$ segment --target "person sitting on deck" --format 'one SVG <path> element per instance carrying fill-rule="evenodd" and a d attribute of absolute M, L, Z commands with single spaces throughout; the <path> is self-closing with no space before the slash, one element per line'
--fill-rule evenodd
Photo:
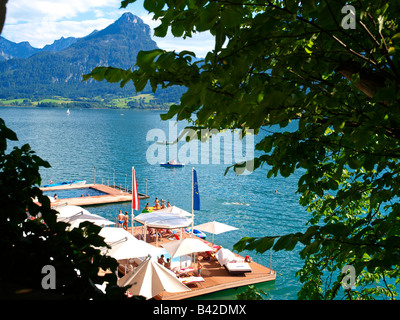
<path fill-rule="evenodd" d="M 123 227 L 126 231 L 128 227 L 129 217 L 128 212 L 126 210 L 123 222 Z"/>
<path fill-rule="evenodd" d="M 157 239 L 156 237 L 160 238 L 158 239 L 161 240 L 162 238 L 162 237 L 160 233 L 156 228 L 148 228 L 149 234 L 150 239 Z"/>
<path fill-rule="evenodd" d="M 173 232 L 169 229 L 164 229 L 164 234 L 165 236 L 169 236 L 173 235 Z"/>
<path fill-rule="evenodd" d="M 169 200 L 167 203 L 167 207 L 171 207 Z"/>
<path fill-rule="evenodd" d="M 158 263 L 162 265 L 166 264 L 165 263 L 164 257 L 163 253 L 159 259 L 158 258 Z"/>
<path fill-rule="evenodd" d="M 165 203 L 163 199 L 161 199 L 161 209 L 165 209 L 166 208 Z"/>
<path fill-rule="evenodd" d="M 149 209 L 149 204 L 148 202 L 142 212 L 150 212 Z"/>
<path fill-rule="evenodd" d="M 164 265 L 167 269 L 170 269 L 171 267 L 170 258 L 167 258 L 167 260 Z"/>
<path fill-rule="evenodd" d="M 160 208 L 159 203 L 159 201 L 157 197 L 156 196 L 155 201 L 154 209 L 159 209 Z"/>
<path fill-rule="evenodd" d="M 123 227 L 124 217 L 124 216 L 121 210 L 119 210 L 118 219 L 117 217 L 118 221 L 118 227 L 121 228 Z"/>

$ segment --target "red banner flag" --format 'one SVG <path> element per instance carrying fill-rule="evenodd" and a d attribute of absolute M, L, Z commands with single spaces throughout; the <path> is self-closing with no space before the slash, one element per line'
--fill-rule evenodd
<path fill-rule="evenodd" d="M 136 174 L 134 167 L 132 167 L 132 209 L 136 210 L 137 212 L 139 209 L 139 199 L 137 187 Z"/>

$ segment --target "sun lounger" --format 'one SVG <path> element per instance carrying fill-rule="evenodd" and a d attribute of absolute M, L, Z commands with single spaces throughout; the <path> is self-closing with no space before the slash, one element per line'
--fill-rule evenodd
<path fill-rule="evenodd" d="M 184 275 L 190 273 L 188 272 L 193 272 L 196 270 L 192 267 L 186 267 L 188 268 L 174 269 L 176 268 L 172 269 L 179 275 Z"/>
<path fill-rule="evenodd" d="M 250 265 L 237 257 L 234 253 L 227 249 L 222 248 L 224 249 L 219 250 L 216 254 L 217 259 L 221 266 L 224 266 L 229 273 L 230 274 L 234 275 L 241 274 L 252 271 Z"/>
<path fill-rule="evenodd" d="M 252 271 L 250 266 L 249 263 L 241 262 L 229 262 L 224 265 L 227 270 L 230 273 L 228 274 L 234 275 L 247 273 Z"/>
<path fill-rule="evenodd" d="M 180 281 L 184 284 L 191 284 L 203 282 L 205 281 L 203 277 L 199 276 L 195 277 L 196 276 L 192 276 L 188 277 L 180 278 Z"/>

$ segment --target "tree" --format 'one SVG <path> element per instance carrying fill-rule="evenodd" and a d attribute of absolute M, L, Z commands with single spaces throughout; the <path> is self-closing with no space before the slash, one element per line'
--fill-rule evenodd
<path fill-rule="evenodd" d="M 264 131 L 268 135 L 254 147 L 263 154 L 253 160 L 235 165 L 233 169 L 268 167 L 268 178 L 281 174 L 285 178 L 297 170 L 304 172 L 298 182 L 299 201 L 310 213 L 307 231 L 286 235 L 269 235 L 260 238 L 248 237 L 242 239 L 234 246 L 238 251 L 248 249 L 263 252 L 271 248 L 275 250 L 291 250 L 297 245 L 302 245 L 301 256 L 304 260 L 304 266 L 297 274 L 303 286 L 298 295 L 301 299 L 317 299 L 354 298 L 371 299 L 379 297 L 393 298 L 397 295 L 393 284 L 398 283 L 400 267 L 399 145 L 400 133 L 399 119 L 400 51 L 399 13 L 400 3 L 394 0 L 390 1 L 242 0 L 182 0 L 156 1 L 144 0 L 144 7 L 161 23 L 154 31 L 156 36 L 164 37 L 169 29 L 175 37 L 189 37 L 195 32 L 210 31 L 215 38 L 215 48 L 199 61 L 191 51 L 171 52 L 159 49 L 138 53 L 135 69 L 127 70 L 99 67 L 85 77 L 119 83 L 124 87 L 131 79 L 138 92 L 149 82 L 154 91 L 159 84 L 164 88 L 176 85 L 187 87 L 178 104 L 172 106 L 162 119 L 188 120 L 200 137 L 200 128 L 233 129 Z M 347 266 L 353 268 L 357 277 L 356 288 L 342 286 L 349 275 L 341 271 Z M 283 129 L 294 120 L 298 129 L 289 133 Z M 267 131 L 270 126 L 281 126 L 282 132 Z M 123 0 L 123 8 L 136 0 Z"/>
<path fill-rule="evenodd" d="M 56 221 L 56 212 L 51 208 L 49 198 L 43 195 L 41 190 L 36 186 L 40 184 L 39 167 L 50 167 L 48 163 L 37 156 L 26 143 L 21 148 L 15 147 L 10 153 L 6 153 L 7 147 L 7 140 L 17 140 L 15 133 L 5 126 L 4 120 L 0 119 L 0 199 L 2 207 L 0 215 L 0 246 L 2 250 L 2 261 L 0 265 L 0 296 L 7 299 L 24 298 L 89 299 L 124 298 L 124 289 L 117 286 L 117 278 L 115 274 L 118 264 L 115 259 L 101 254 L 100 247 L 107 247 L 103 237 L 99 236 L 100 227 L 88 222 L 82 223 L 79 228 L 75 228 L 69 231 L 68 224 Z M 103 294 L 94 284 L 102 284 L 107 281 L 107 295 Z M 45 286 L 50 275 L 49 268 L 53 270 L 53 279 L 50 287 Z M 104 276 L 99 276 L 99 268 L 112 270 Z"/>
<path fill-rule="evenodd" d="M 8 299 L 90 299 L 123 298 L 126 288 L 117 287 L 117 278 L 115 274 L 118 264 L 115 259 L 101 254 L 100 248 L 108 247 L 103 237 L 99 236 L 100 227 L 88 222 L 81 223 L 79 227 L 69 231 L 66 223 L 56 221 L 57 212 L 51 208 L 49 198 L 43 195 L 42 191 L 37 187 L 41 182 L 39 171 L 40 167 L 50 167 L 49 163 L 43 160 L 32 151 L 29 145 L 25 144 L 21 147 L 14 147 L 11 152 L 7 153 L 8 142 L 17 140 L 16 134 L 6 126 L 4 121 L 0 118 L 0 235 L 1 258 L 0 269 L 0 297 Z M 6 0 L 0 2 L 0 33 L 4 24 Z M 96 284 L 101 285 L 106 282 L 106 295 L 97 288 Z M 103 276 L 99 276 L 99 268 L 112 271 Z"/>

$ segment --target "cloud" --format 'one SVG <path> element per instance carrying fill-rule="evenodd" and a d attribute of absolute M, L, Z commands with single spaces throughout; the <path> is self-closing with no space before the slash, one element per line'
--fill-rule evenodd
<path fill-rule="evenodd" d="M 12 41 L 16 42 L 29 41 L 32 46 L 40 48 L 47 44 L 51 44 L 56 40 L 62 37 L 83 37 L 90 33 L 96 29 L 103 29 L 116 20 L 124 11 L 118 9 L 120 5 L 120 0 L 32 0 L 28 1 L 24 0 L 14 0 L 8 2 L 6 21 L 3 31 L 2 36 Z"/>
<path fill-rule="evenodd" d="M 164 38 L 153 37 L 153 39 L 161 49 L 179 52 L 185 50 L 191 51 L 195 53 L 197 58 L 204 58 L 208 52 L 213 50 L 215 45 L 213 36 L 209 33 L 203 32 L 205 33 L 200 33 L 194 34 L 192 38 L 185 38 L 187 39 L 173 37 L 172 35 L 168 35 Z"/>
<path fill-rule="evenodd" d="M 8 28 L 4 28 L 3 36 L 8 39 L 15 42 L 29 41 L 32 46 L 37 48 L 41 48 L 47 44 L 51 44 L 56 40 L 62 37 L 83 37 L 89 34 L 95 29 L 99 30 L 103 29 L 113 22 L 115 20 L 101 18 L 96 20 L 74 21 L 62 21 L 58 22 L 52 21 L 44 21 L 40 23 L 27 23 L 8 26 Z"/>
<path fill-rule="evenodd" d="M 109 8 L 118 9 L 120 4 L 120 0 L 38 0 L 32 0 L 28 1 L 24 0 L 13 0 L 8 2 L 7 7 L 7 23 L 33 22 L 44 21 L 58 21 L 61 19 L 71 19 L 77 17 L 78 15 L 103 9 Z"/>
<path fill-rule="evenodd" d="M 153 29 L 159 25 L 160 21 L 152 19 L 152 15 L 148 14 L 140 16 L 144 23 L 148 24 L 152 30 L 153 39 L 157 44 L 159 48 L 166 50 L 179 52 L 185 50 L 191 51 L 195 53 L 197 58 L 204 58 L 207 53 L 208 52 L 213 50 L 215 45 L 214 38 L 209 32 L 194 33 L 191 38 L 187 37 L 186 39 L 174 37 L 169 29 L 166 36 L 163 38 L 153 36 Z"/>
<path fill-rule="evenodd" d="M 2 34 L 6 38 L 11 41 L 16 42 L 28 41 L 33 47 L 40 48 L 62 37 L 83 37 L 89 34 L 95 29 L 100 30 L 105 28 L 119 18 L 123 13 L 128 11 L 138 16 L 153 29 L 161 22 L 152 19 L 152 16 L 143 7 L 143 1 L 139 0 L 134 3 L 129 5 L 126 9 L 120 9 L 121 0 L 12 0 L 7 2 L 7 11 L 6 22 Z M 198 57 L 204 57 L 207 51 L 212 50 L 214 45 L 212 36 L 208 33 L 195 34 L 193 38 L 189 38 L 185 40 L 181 38 L 176 38 L 169 32 L 165 38 L 152 37 L 161 49 L 180 51 L 185 50 L 194 51 Z"/>

